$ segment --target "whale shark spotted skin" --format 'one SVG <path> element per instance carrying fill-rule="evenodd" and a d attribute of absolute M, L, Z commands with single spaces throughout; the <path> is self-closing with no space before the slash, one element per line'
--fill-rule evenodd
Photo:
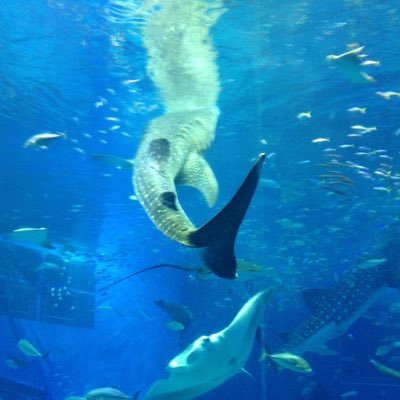
<path fill-rule="evenodd" d="M 303 296 L 310 309 L 310 315 L 303 323 L 290 334 L 283 349 L 299 355 L 307 351 L 311 351 L 325 355 L 335 355 L 333 351 L 324 346 L 327 341 L 342 334 L 380 297 L 387 287 L 400 288 L 400 265 L 397 253 L 398 245 L 391 244 L 385 248 L 389 253 L 385 254 L 386 260 L 383 264 L 368 268 L 358 268 L 344 276 L 334 287 L 327 289 L 310 289 L 303 292 Z"/>
<path fill-rule="evenodd" d="M 265 309 L 276 289 L 271 289 L 257 293 L 244 304 L 230 324 L 224 329 L 208 336 L 201 336 L 169 362 L 167 369 L 170 377 L 155 382 L 146 395 L 144 400 L 188 400 L 198 396 L 218 386 L 242 370 L 252 349 L 257 329 L 262 320 Z"/>
<path fill-rule="evenodd" d="M 211 135 L 214 130 L 218 115 L 212 110 L 198 110 L 166 114 L 152 121 L 147 129 L 135 159 L 133 180 L 136 195 L 148 215 L 158 228 L 172 239 L 186 246 L 194 246 L 189 237 L 196 229 L 183 210 L 178 200 L 176 189 L 176 184 L 184 184 L 196 187 L 203 193 L 210 207 L 214 205 L 218 194 L 218 183 L 211 168 L 205 160 L 202 155 L 211 143 Z"/>
<path fill-rule="evenodd" d="M 210 206 L 214 205 L 218 191 L 218 183 L 211 168 L 202 156 L 202 152 L 208 144 L 199 139 L 205 136 L 210 126 L 216 123 L 216 111 L 204 110 L 188 112 L 166 114 L 152 121 L 145 134 L 134 161 L 133 182 L 137 198 L 152 221 L 166 236 L 186 246 L 193 247 L 204 247 L 203 258 L 206 265 L 219 276 L 232 279 L 236 276 L 236 260 L 234 254 L 234 243 L 237 232 L 256 188 L 265 155 L 261 154 L 250 172 L 233 198 L 217 215 L 198 230 L 186 215 L 178 200 L 176 184 L 184 184 L 194 186 L 202 192 Z"/>

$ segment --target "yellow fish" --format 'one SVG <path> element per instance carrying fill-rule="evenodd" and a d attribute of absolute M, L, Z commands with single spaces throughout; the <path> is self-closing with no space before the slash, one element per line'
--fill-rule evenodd
<path fill-rule="evenodd" d="M 290 369 L 297 372 L 306 373 L 311 373 L 312 369 L 309 363 L 303 358 L 297 355 L 290 353 L 286 352 L 274 354 L 269 354 L 265 349 L 261 356 L 259 361 L 263 361 L 264 359 L 268 357 L 279 365 L 285 368 Z"/>
<path fill-rule="evenodd" d="M 312 111 L 307 111 L 309 112 L 302 112 L 296 115 L 298 116 L 295 116 L 299 119 L 307 118 L 310 119 L 312 117 L 311 112 Z"/>

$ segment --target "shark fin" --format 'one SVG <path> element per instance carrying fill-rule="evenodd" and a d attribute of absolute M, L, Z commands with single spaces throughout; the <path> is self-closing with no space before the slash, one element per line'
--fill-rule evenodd
<path fill-rule="evenodd" d="M 103 162 L 105 164 L 111 165 L 121 169 L 130 168 L 132 168 L 134 164 L 134 160 L 130 160 L 118 157 L 113 155 L 107 154 L 92 154 L 91 157 L 96 160 Z"/>
<path fill-rule="evenodd" d="M 197 189 L 202 193 L 210 207 L 214 206 L 218 195 L 218 183 L 213 171 L 205 159 L 199 153 L 191 153 L 184 165 L 182 170 L 177 177 L 175 181 L 176 185 L 184 185 L 191 186 Z"/>
<path fill-rule="evenodd" d="M 205 247 L 202 257 L 206 265 L 217 275 L 223 278 L 232 279 L 236 278 L 236 273 L 237 263 L 234 252 L 234 244 L 237 233 L 241 223 L 246 213 L 253 196 L 259 180 L 261 170 L 266 153 L 262 153 L 233 197 L 223 209 L 207 223 L 189 235 L 189 239 L 194 247 Z"/>
<path fill-rule="evenodd" d="M 306 289 L 301 292 L 302 296 L 307 305 L 311 311 L 315 309 L 320 303 L 321 299 L 325 297 L 327 292 L 330 289 L 312 288 L 310 289 Z"/>

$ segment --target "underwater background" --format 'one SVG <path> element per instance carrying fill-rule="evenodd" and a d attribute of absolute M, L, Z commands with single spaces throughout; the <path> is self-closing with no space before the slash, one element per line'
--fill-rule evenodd
<path fill-rule="evenodd" d="M 124 18 L 142 6 L 144 1 L 126 1 L 128 12 L 117 1 L 3 0 L 0 12 L 0 166 L 0 231 L 3 235 L 23 227 L 46 228 L 56 252 L 18 246 L 5 239 L 0 244 L 0 395 L 2 399 L 59 399 L 83 395 L 96 387 L 115 387 L 127 394 L 145 393 L 155 381 L 165 376 L 166 363 L 199 336 L 216 332 L 228 325 L 244 302 L 260 289 L 281 285 L 265 312 L 264 333 L 269 349 L 279 349 L 282 343 L 279 333 L 291 331 L 307 317 L 308 310 L 301 296 L 302 289 L 333 286 L 347 272 L 366 261 L 380 258 L 379 251 L 393 224 L 399 221 L 400 189 L 400 81 L 400 5 L 395 0 L 279 1 L 243 0 L 222 2 L 224 11 L 210 31 L 218 68 L 220 89 L 217 105 L 220 111 L 215 140 L 205 155 L 219 181 L 220 191 L 216 206 L 210 210 L 198 191 L 179 187 L 180 202 L 197 227 L 209 219 L 230 199 L 259 153 L 268 153 L 260 182 L 236 241 L 236 257 L 257 265 L 262 270 L 241 280 L 202 279 L 194 272 L 158 267 L 103 290 L 109 284 L 137 270 L 159 264 L 201 267 L 202 263 L 195 251 L 172 242 L 155 228 L 134 196 L 131 170 L 97 162 L 92 154 L 112 154 L 132 160 L 148 122 L 164 112 L 158 91 L 146 72 L 147 58 L 141 35 L 145 17 Z M 389 289 L 345 333 L 328 343 L 338 354 L 331 356 L 305 353 L 314 373 L 302 374 L 286 369 L 276 370 L 269 361 L 258 362 L 261 346 L 256 340 L 245 370 L 252 374 L 241 373 L 201 397 L 205 399 L 397 399 L 400 395 L 400 382 L 377 371 L 370 362 L 371 357 L 400 370 L 400 349 L 393 345 L 387 352 L 376 350 L 400 339 L 400 302 L 398 289 Z M 162 300 L 188 306 L 194 318 L 183 334 L 154 302 Z M 376 63 L 350 67 L 326 58 L 359 47 Z M 47 149 L 23 147 L 28 137 L 45 132 L 62 132 L 67 136 L 50 142 Z M 47 356 L 30 358 L 16 346 L 21 339 L 27 340 Z M 332 183 L 327 176 L 327 163 L 347 178 L 346 184 Z M 11 398 L 10 382 L 22 383 Z M 31 393 L 28 386 L 47 393 Z M 348 110 L 355 107 L 366 108 L 365 112 Z M 388 100 L 381 94 L 393 90 Z"/>

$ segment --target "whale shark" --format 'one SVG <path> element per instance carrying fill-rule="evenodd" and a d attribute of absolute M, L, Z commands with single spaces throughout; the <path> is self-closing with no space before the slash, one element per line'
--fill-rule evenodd
<path fill-rule="evenodd" d="M 152 135 L 148 135 L 135 158 L 134 177 L 135 192 L 139 201 L 154 224 L 167 236 L 177 242 L 186 246 L 204 248 L 202 255 L 205 265 L 218 276 L 232 279 L 236 277 L 236 270 L 237 264 L 234 253 L 234 244 L 237 232 L 245 215 L 258 183 L 265 154 L 261 154 L 238 190 L 234 196 L 218 214 L 203 226 L 197 229 L 185 213 L 179 202 L 176 192 L 176 184 L 187 184 L 198 185 L 207 198 L 210 206 L 215 202 L 216 181 L 207 163 L 197 153 L 191 153 L 184 140 L 173 138 L 173 131 L 169 137 L 164 130 L 162 137 L 156 138 Z"/>
<path fill-rule="evenodd" d="M 399 246 L 397 241 L 390 241 L 385 246 L 382 253 L 385 261 L 377 265 L 367 268 L 360 266 L 350 271 L 333 287 L 326 289 L 308 289 L 302 292 L 303 297 L 310 310 L 309 316 L 292 332 L 287 337 L 287 341 L 283 347 L 287 351 L 299 355 L 307 351 L 318 353 L 322 355 L 333 355 L 337 354 L 326 346 L 326 342 L 343 334 L 357 319 L 361 317 L 374 302 L 379 299 L 387 288 L 400 288 L 400 269 Z"/>
<path fill-rule="evenodd" d="M 210 207 L 214 206 L 218 195 L 218 182 L 211 167 L 203 156 L 214 140 L 217 122 L 220 112 L 216 105 L 220 89 L 219 75 L 216 60 L 217 55 L 212 43 L 210 30 L 225 10 L 221 1 L 211 3 L 201 0 L 186 2 L 179 0 L 161 0 L 160 7 L 148 14 L 142 33 L 142 38 L 147 54 L 147 73 L 154 83 L 160 95 L 164 109 L 164 114 L 150 121 L 145 131 L 134 160 L 133 184 L 137 198 L 154 225 L 169 238 L 187 247 L 205 248 L 202 254 L 205 263 L 217 276 L 233 279 L 236 275 L 236 263 L 233 248 L 237 231 L 249 205 L 259 178 L 259 174 L 265 155 L 260 155 L 255 165 L 232 200 L 213 219 L 197 230 L 182 208 L 175 187 L 181 185 L 192 186 L 200 191 Z"/>
<path fill-rule="evenodd" d="M 174 167 L 170 171 L 165 167 L 155 168 L 150 160 L 143 157 L 128 160 L 106 154 L 94 154 L 92 157 L 103 162 L 122 167 L 134 167 L 135 190 L 138 198 L 147 214 L 158 228 L 168 237 L 185 246 L 202 249 L 201 254 L 205 267 L 219 277 L 230 279 L 237 279 L 237 267 L 238 263 L 235 256 L 234 248 L 236 236 L 256 189 L 265 157 L 265 153 L 261 153 L 257 158 L 250 171 L 232 198 L 214 217 L 199 228 L 195 227 L 185 213 L 180 204 L 176 192 L 176 184 L 173 179 Z M 150 158 L 154 157 L 153 150 L 150 150 Z M 173 158 L 167 163 L 174 164 Z"/>
<path fill-rule="evenodd" d="M 145 396 L 144 400 L 188 400 L 212 390 L 242 370 L 251 352 L 258 327 L 262 321 L 265 309 L 276 289 L 269 289 L 257 293 L 245 303 L 228 326 L 219 332 L 206 336 L 201 336 L 168 363 L 167 370 L 169 377 L 155 382 Z"/>
<path fill-rule="evenodd" d="M 209 207 L 215 206 L 219 187 L 214 171 L 203 156 L 213 142 L 220 112 L 217 105 L 220 88 L 220 83 L 215 51 L 210 33 L 212 27 L 226 10 L 221 0 L 211 2 L 204 0 L 159 0 L 141 8 L 140 13 L 144 16 L 141 37 L 146 53 L 146 71 L 159 95 L 162 114 L 150 120 L 144 132 L 134 160 L 124 160 L 105 155 L 96 155 L 94 157 L 121 166 L 134 166 L 132 179 L 136 197 L 155 226 L 167 237 L 185 246 L 203 249 L 201 253 L 205 265 L 220 277 L 231 279 L 236 278 L 236 261 L 234 253 L 234 244 L 237 233 L 255 191 L 265 155 L 261 154 L 233 198 L 218 214 L 202 227 L 196 228 L 184 211 L 179 201 L 176 186 L 183 185 L 194 187 L 202 193 Z M 119 17 L 124 14 L 122 2 L 118 2 L 120 9 Z M 130 21 L 129 7 L 126 7 L 127 21 Z"/>

